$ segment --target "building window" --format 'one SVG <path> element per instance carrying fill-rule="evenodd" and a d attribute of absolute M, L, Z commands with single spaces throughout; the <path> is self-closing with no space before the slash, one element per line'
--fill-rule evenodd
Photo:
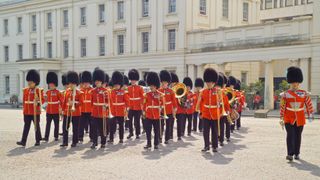
<path fill-rule="evenodd" d="M 244 4 L 243 2 L 243 21 L 247 22 L 248 21 L 249 11 L 249 4 L 245 2 Z"/>
<path fill-rule="evenodd" d="M 17 33 L 22 33 L 22 17 L 18 17 L 17 22 Z"/>
<path fill-rule="evenodd" d="M 65 58 L 69 57 L 69 45 L 68 40 L 64 40 L 63 43 L 63 54 L 64 58 Z"/>
<path fill-rule="evenodd" d="M 247 85 L 247 72 L 241 72 L 241 83 Z"/>
<path fill-rule="evenodd" d="M 169 0 L 169 5 L 168 9 L 169 7 L 168 12 L 171 13 L 175 13 L 176 11 L 176 0 Z"/>
<path fill-rule="evenodd" d="M 313 0 L 307 0 L 308 5 L 309 4 L 313 3 Z"/>
<path fill-rule="evenodd" d="M 118 53 L 119 55 L 124 54 L 124 35 L 118 35 Z"/>
<path fill-rule="evenodd" d="M 100 4 L 99 7 L 99 22 L 101 23 L 105 22 L 105 5 L 104 4 Z"/>
<path fill-rule="evenodd" d="M 117 6 L 118 12 L 118 17 L 117 15 L 118 20 L 123 20 L 124 18 L 124 1 L 119 1 L 117 5 L 118 7 Z"/>
<path fill-rule="evenodd" d="M 285 6 L 293 6 L 293 0 L 286 0 L 285 2 Z"/>
<path fill-rule="evenodd" d="M 274 8 L 278 8 L 278 0 L 274 0 Z"/>
<path fill-rule="evenodd" d="M 47 42 L 47 56 L 48 58 L 52 58 L 52 42 Z"/>
<path fill-rule="evenodd" d="M 206 15 L 206 0 L 200 0 L 200 14 L 205 15 Z"/>
<path fill-rule="evenodd" d="M 67 19 L 69 19 L 68 16 L 68 10 L 63 10 L 63 27 L 66 28 L 67 28 L 69 24 L 69 20 Z"/>
<path fill-rule="evenodd" d="M 295 5 L 299 5 L 299 0 L 295 0 Z"/>
<path fill-rule="evenodd" d="M 260 10 L 263 10 L 264 4 L 264 0 L 260 0 Z"/>
<path fill-rule="evenodd" d="M 22 60 L 23 58 L 23 45 L 18 45 L 18 60 Z"/>
<path fill-rule="evenodd" d="M 170 51 L 174 51 L 176 47 L 176 31 L 175 29 L 172 29 L 168 30 L 168 50 Z"/>
<path fill-rule="evenodd" d="M 9 27 L 8 20 L 9 19 L 4 19 L 4 23 L 3 21 L 4 27 L 4 35 L 8 35 L 9 29 L 8 25 Z"/>
<path fill-rule="evenodd" d="M 104 37 L 99 37 L 99 55 L 101 56 L 105 56 L 105 37 L 103 36 Z"/>
<path fill-rule="evenodd" d="M 301 4 L 305 4 L 305 0 L 301 0 Z"/>
<path fill-rule="evenodd" d="M 145 53 L 149 51 L 149 32 L 142 32 L 142 52 Z"/>
<path fill-rule="evenodd" d="M 50 30 L 52 29 L 52 13 L 50 12 L 51 13 L 47 13 L 47 29 Z"/>
<path fill-rule="evenodd" d="M 10 94 L 10 77 L 9 76 L 5 76 L 5 94 Z"/>
<path fill-rule="evenodd" d="M 86 57 L 87 53 L 86 55 L 86 39 L 81 39 L 80 41 L 81 53 L 81 57 Z"/>
<path fill-rule="evenodd" d="M 34 43 L 32 45 L 32 58 L 35 59 L 37 58 L 37 45 L 38 44 Z"/>
<path fill-rule="evenodd" d="M 4 46 L 4 58 L 5 62 L 8 62 L 9 60 L 9 46 Z"/>
<path fill-rule="evenodd" d="M 87 8 L 83 7 L 81 8 L 80 9 L 80 17 L 81 19 L 80 18 L 81 25 L 86 25 L 86 9 Z"/>
<path fill-rule="evenodd" d="M 265 0 L 265 9 L 271 9 L 272 7 L 272 0 Z"/>
<path fill-rule="evenodd" d="M 222 16 L 224 17 L 222 18 L 228 18 L 229 13 L 228 9 L 229 11 L 229 0 L 223 0 L 222 4 L 223 8 L 222 7 L 223 12 Z"/>
<path fill-rule="evenodd" d="M 36 19 L 36 15 L 32 15 L 32 19 L 31 17 L 32 21 L 31 19 L 32 23 L 32 32 L 36 32 L 37 28 Z"/>
<path fill-rule="evenodd" d="M 144 17 L 148 17 L 149 15 L 149 0 L 142 0 L 142 16 Z"/>
<path fill-rule="evenodd" d="M 280 6 L 281 8 L 284 7 L 284 0 L 280 0 Z"/>

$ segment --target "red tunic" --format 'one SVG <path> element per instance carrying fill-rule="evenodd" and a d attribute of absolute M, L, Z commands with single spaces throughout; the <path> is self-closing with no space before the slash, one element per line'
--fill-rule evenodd
<path fill-rule="evenodd" d="M 177 103 L 176 99 L 175 94 L 172 89 L 168 88 L 160 88 L 159 91 L 160 92 L 165 94 L 165 108 L 167 115 L 173 114 L 173 109 L 177 108 Z"/>
<path fill-rule="evenodd" d="M 104 115 L 106 118 L 109 112 L 108 111 L 107 105 L 108 107 L 108 100 L 109 94 L 106 88 L 100 87 L 101 88 L 96 87 L 90 91 L 90 95 L 92 99 L 91 98 L 92 106 L 92 112 L 91 116 L 97 118 L 103 118 Z"/>
<path fill-rule="evenodd" d="M 128 87 L 129 104 L 129 109 L 132 110 L 142 110 L 143 102 L 144 92 L 142 87 L 138 85 L 132 85 Z"/>
<path fill-rule="evenodd" d="M 303 126 L 305 123 L 305 110 L 309 116 L 313 113 L 313 108 L 310 96 L 309 95 L 306 91 L 302 90 L 297 90 L 295 91 L 289 90 L 280 94 L 281 98 L 281 102 L 280 115 L 283 119 L 285 123 L 289 123 L 293 125 L 295 123 L 297 123 L 297 126 Z"/>
<path fill-rule="evenodd" d="M 187 103 L 189 104 L 187 108 L 186 109 L 186 114 L 190 114 L 189 115 L 194 113 L 194 104 L 196 104 L 195 97 L 193 92 L 189 91 L 187 95 Z"/>
<path fill-rule="evenodd" d="M 91 107 L 92 109 L 91 104 L 92 104 L 91 99 L 91 95 L 90 91 L 94 88 L 88 87 L 90 88 L 83 88 L 79 89 L 83 92 L 83 103 L 81 109 L 82 113 L 91 113 L 92 110 Z"/>
<path fill-rule="evenodd" d="M 47 104 L 48 104 L 46 108 L 46 112 L 49 114 L 59 114 L 59 112 L 61 105 L 61 94 L 59 90 L 55 89 L 53 90 L 48 90 L 46 93 L 46 100 Z"/>
<path fill-rule="evenodd" d="M 217 88 L 214 88 L 210 89 L 205 89 L 201 91 L 200 99 L 200 103 L 202 106 L 201 110 L 202 116 L 202 118 L 210 120 L 216 120 L 220 119 L 221 113 L 220 103 L 219 100 Z"/>
<path fill-rule="evenodd" d="M 128 95 L 124 90 L 120 89 L 118 90 L 114 89 L 112 90 L 111 91 L 111 111 L 113 116 L 124 117 L 125 115 L 125 111 L 127 107 L 128 103 Z"/>
<path fill-rule="evenodd" d="M 71 113 L 71 106 L 69 106 L 69 101 L 70 103 L 73 99 L 73 93 L 72 89 L 68 88 L 65 93 L 65 97 L 64 98 L 62 107 L 64 115 L 68 116 L 72 115 L 73 116 L 81 116 L 81 106 L 83 102 L 83 94 L 80 90 L 76 90 L 75 101 L 75 111 Z"/>
<path fill-rule="evenodd" d="M 36 114 L 39 115 L 41 114 L 41 106 L 44 102 L 44 100 L 43 89 L 39 88 L 24 88 L 23 91 L 23 114 L 26 115 L 34 115 L 34 102 L 35 92 L 39 98 L 39 99 L 36 104 L 37 104 L 36 110 Z"/>
<path fill-rule="evenodd" d="M 143 108 L 145 113 L 146 118 L 152 120 L 159 120 L 160 118 L 160 114 L 162 102 L 162 98 L 160 92 L 156 91 L 157 92 L 150 92 L 146 93 L 144 104 Z"/>

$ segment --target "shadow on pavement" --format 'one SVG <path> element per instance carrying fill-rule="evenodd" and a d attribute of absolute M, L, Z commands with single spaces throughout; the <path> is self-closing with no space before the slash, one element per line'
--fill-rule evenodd
<path fill-rule="evenodd" d="M 300 160 L 296 162 L 290 163 L 291 166 L 297 168 L 299 170 L 308 171 L 313 175 L 319 177 L 320 177 L 320 168 L 319 166 L 308 162 L 300 159 Z M 301 163 L 298 163 L 299 162 Z"/>
<path fill-rule="evenodd" d="M 230 163 L 233 159 L 234 158 L 229 158 L 224 156 L 224 155 L 218 152 L 219 153 L 210 154 L 212 153 L 206 152 L 208 153 L 203 153 L 202 155 L 206 160 L 210 160 L 212 163 L 221 165 L 225 165 Z"/>

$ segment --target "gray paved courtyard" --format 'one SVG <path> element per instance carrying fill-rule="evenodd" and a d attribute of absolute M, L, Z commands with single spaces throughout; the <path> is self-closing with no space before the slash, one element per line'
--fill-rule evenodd
<path fill-rule="evenodd" d="M 249 117 L 243 118 L 243 128 L 232 135 L 232 141 L 219 149 L 219 153 L 200 153 L 203 146 L 203 140 L 199 133 L 189 137 L 184 138 L 182 142 L 174 142 L 168 145 L 161 146 L 159 151 L 146 151 L 142 149 L 145 144 L 145 135 L 139 140 L 125 140 L 124 145 L 108 145 L 106 149 L 90 150 L 87 136 L 84 144 L 74 148 L 60 149 L 58 142 L 53 142 L 51 137 L 50 143 L 42 143 L 40 147 L 33 147 L 34 141 L 33 126 L 30 130 L 27 147 L 23 148 L 15 146 L 16 141 L 20 140 L 23 124 L 21 110 L 8 110 L 0 109 L 0 179 L 46 179 L 223 179 L 304 179 L 320 179 L 320 124 L 319 120 L 305 126 L 302 144 L 301 160 L 287 163 L 285 159 L 286 152 L 285 139 L 285 131 L 282 131 L 278 124 L 278 119 L 274 118 L 264 119 L 256 119 Z M 45 122 L 43 114 L 41 126 L 43 134 Z"/>

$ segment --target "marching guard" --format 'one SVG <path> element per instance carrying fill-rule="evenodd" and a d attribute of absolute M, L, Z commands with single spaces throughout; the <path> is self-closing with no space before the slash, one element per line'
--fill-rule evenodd
<path fill-rule="evenodd" d="M 144 101 L 144 108 L 143 106 L 144 111 L 144 115 L 146 119 L 145 124 L 146 122 L 146 125 L 147 145 L 143 148 L 148 149 L 152 148 L 151 141 L 151 132 L 153 127 L 154 133 L 154 149 L 158 149 L 159 142 L 160 136 L 160 119 L 162 100 L 162 94 L 157 90 L 160 86 L 160 80 L 158 74 L 155 72 L 149 72 L 147 78 L 147 83 L 150 88 L 150 92 L 146 93 Z"/>
<path fill-rule="evenodd" d="M 218 89 L 214 87 L 214 86 L 218 79 L 218 74 L 215 70 L 211 68 L 207 68 L 204 72 L 204 76 L 203 77 L 204 81 L 207 85 L 205 89 L 202 90 L 197 103 L 197 110 L 201 110 L 201 112 L 203 120 L 203 130 L 204 143 L 205 145 L 201 152 L 206 152 L 210 150 L 210 146 L 209 148 L 210 143 L 209 139 L 210 135 L 210 130 L 211 132 L 211 136 L 212 150 L 213 152 L 217 152 L 218 142 L 218 122 L 220 118 L 220 102 L 218 93 Z M 201 108 L 199 107 L 203 105 L 204 106 L 200 109 Z"/>
<path fill-rule="evenodd" d="M 299 85 L 303 82 L 303 75 L 301 69 L 297 67 L 289 67 L 287 70 L 287 81 L 290 85 L 290 89 L 280 94 L 281 98 L 280 119 L 280 123 L 282 127 L 284 126 L 286 130 L 287 134 L 286 142 L 287 146 L 287 153 L 286 160 L 293 161 L 293 155 L 296 160 L 299 160 L 301 141 L 301 137 L 304 126 L 306 122 L 305 115 L 305 110 L 307 113 L 309 122 L 313 121 L 313 108 L 310 96 L 310 93 L 304 90 L 300 89 Z"/>
<path fill-rule="evenodd" d="M 187 130 L 188 136 L 191 136 L 192 125 L 192 121 L 194 110 L 194 93 L 191 91 L 193 87 L 193 83 L 191 79 L 192 78 L 186 77 L 185 79 L 184 77 L 183 83 L 186 85 L 187 91 L 185 98 L 186 98 L 185 107 L 185 118 L 183 122 L 182 131 L 183 136 L 185 132 L 186 123 L 188 124 L 187 126 Z"/>
<path fill-rule="evenodd" d="M 81 73 L 81 78 L 82 86 L 80 90 L 83 94 L 83 103 L 81 106 L 81 115 L 79 127 L 79 142 L 83 143 L 84 133 L 84 132 L 88 133 L 88 126 L 90 127 L 89 136 L 91 140 L 92 138 L 92 134 L 91 130 L 92 130 L 91 120 L 92 104 L 91 99 L 91 95 L 90 91 L 94 88 L 91 87 L 92 80 L 92 76 L 91 72 L 87 71 L 85 71 Z"/>
<path fill-rule="evenodd" d="M 58 85 L 58 77 L 56 73 L 54 72 L 48 72 L 46 79 L 49 89 L 46 93 L 46 100 L 47 104 L 46 111 L 46 125 L 45 136 L 43 140 L 47 142 L 49 141 L 49 137 L 52 119 L 54 122 L 54 135 L 55 141 L 58 141 L 59 132 L 59 128 L 60 114 L 61 104 L 60 99 L 61 101 L 61 96 L 60 91 L 56 89 Z"/>
<path fill-rule="evenodd" d="M 43 102 L 43 90 L 40 88 L 36 86 L 38 86 L 40 81 L 40 77 L 39 73 L 35 70 L 31 70 L 27 72 L 26 80 L 28 83 L 28 87 L 24 88 L 23 91 L 23 105 L 24 125 L 23 132 L 21 141 L 17 142 L 17 145 L 25 146 L 26 144 L 31 124 L 31 122 L 33 122 L 35 131 L 35 139 L 36 141 L 35 146 L 39 146 L 40 144 L 41 137 L 40 126 L 40 122 L 41 106 Z"/>
<path fill-rule="evenodd" d="M 127 138 L 128 139 L 129 139 L 134 135 L 133 132 L 133 124 L 134 124 L 136 139 L 140 139 L 141 129 L 140 120 L 142 113 L 143 104 L 144 92 L 142 87 L 138 85 L 138 82 L 140 78 L 139 76 L 139 72 L 135 69 L 131 69 L 128 74 L 131 85 L 128 88 L 129 105 L 128 120 L 129 134 Z"/>
<path fill-rule="evenodd" d="M 81 106 L 83 102 L 83 95 L 81 91 L 77 89 L 77 87 L 79 83 L 79 77 L 77 73 L 73 71 L 69 71 L 67 74 L 67 83 L 69 84 L 69 88 L 66 90 L 64 98 L 62 105 L 64 113 L 63 126 L 63 143 L 59 146 L 64 147 L 68 146 L 68 138 L 70 123 L 72 123 L 72 127 L 73 133 L 72 143 L 71 147 L 76 147 L 77 144 L 79 139 L 78 140 L 79 134 L 78 130 L 79 128 L 79 123 L 81 115 Z"/>
<path fill-rule="evenodd" d="M 200 132 L 202 132 L 203 127 L 203 123 L 202 118 L 201 118 L 199 113 L 196 109 L 196 105 L 198 101 L 199 96 L 201 91 L 204 87 L 204 83 L 202 78 L 198 78 L 195 80 L 195 84 L 194 99 L 194 105 L 193 122 L 193 131 L 195 132 L 197 131 L 197 127 L 198 127 Z M 199 122 L 198 124 L 198 120 L 199 118 Z"/>

